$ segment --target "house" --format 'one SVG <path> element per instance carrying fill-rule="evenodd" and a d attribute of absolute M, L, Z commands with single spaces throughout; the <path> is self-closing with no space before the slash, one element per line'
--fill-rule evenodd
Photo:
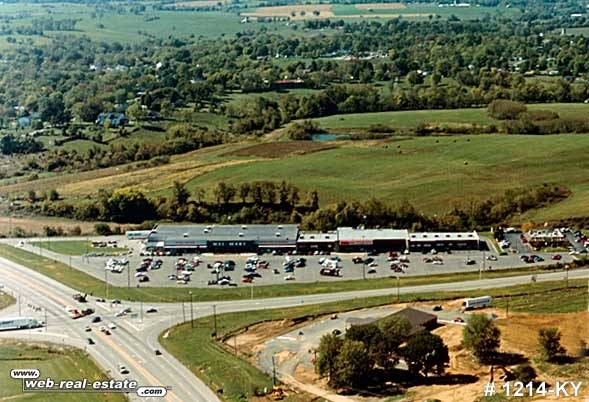
<path fill-rule="evenodd" d="M 409 307 L 407 307 L 396 312 L 386 317 L 396 317 L 401 316 L 407 318 L 407 319 L 411 325 L 411 329 L 409 335 L 413 335 L 424 330 L 430 331 L 434 329 L 438 326 L 437 321 L 437 316 L 420 310 Z M 346 328 L 357 325 L 367 325 L 381 320 L 374 317 L 359 318 L 357 317 L 351 317 L 346 320 Z"/>
<path fill-rule="evenodd" d="M 104 125 L 108 120 L 110 128 L 122 127 L 126 125 L 129 121 L 127 117 L 122 113 L 102 113 L 98 115 L 98 116 L 95 122 L 96 125 Z"/>

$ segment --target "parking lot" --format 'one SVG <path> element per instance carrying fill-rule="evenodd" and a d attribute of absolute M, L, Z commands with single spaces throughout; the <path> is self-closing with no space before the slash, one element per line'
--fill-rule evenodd
<path fill-rule="evenodd" d="M 433 254 L 412 253 L 405 256 L 409 262 L 395 264 L 403 269 L 391 270 L 391 261 L 398 258 L 392 258 L 385 254 L 370 256 L 360 253 L 302 256 L 306 261 L 304 266 L 296 267 L 290 272 L 285 272 L 286 259 L 295 260 L 300 257 L 295 255 L 287 256 L 264 254 L 256 257 L 266 268 L 259 267 L 254 271 L 246 272 L 246 261 L 254 254 L 240 255 L 221 255 L 203 254 L 197 256 L 201 262 L 192 264 L 193 270 L 185 273 L 190 275 L 190 281 L 186 282 L 178 281 L 178 276 L 186 269 L 178 270 L 176 264 L 180 257 L 170 256 L 139 256 L 140 245 L 139 241 L 130 241 L 120 240 L 123 244 L 127 242 L 132 251 L 126 256 L 128 263 L 120 273 L 105 271 L 105 266 L 110 257 L 105 256 L 79 257 L 72 259 L 72 266 L 117 286 L 148 287 L 146 286 L 197 287 L 261 286 L 288 283 L 310 283 L 319 281 L 330 282 L 354 279 L 415 276 L 473 271 L 472 272 L 506 269 L 508 268 L 530 266 L 520 260 L 521 254 L 511 254 L 500 257 L 496 252 L 456 251 L 449 254 L 443 253 Z M 319 274 L 326 267 L 319 262 L 330 260 L 333 268 L 337 257 L 340 276 L 328 276 Z M 545 259 L 533 265 L 546 265 L 558 262 L 565 263 L 571 260 L 571 256 L 564 253 L 560 261 L 553 261 L 551 253 L 535 253 Z M 138 275 L 137 269 L 146 258 L 152 258 L 152 263 L 159 260 L 160 268 L 148 270 Z M 222 265 L 227 261 L 235 261 L 235 269 L 226 272 Z M 355 256 L 363 260 L 372 259 L 368 264 L 351 262 Z M 182 255 L 189 264 L 197 255 Z M 245 283 L 243 276 L 249 273 L 253 280 Z M 230 278 L 220 282 L 225 285 L 211 284 L 224 277 Z M 142 283 L 137 275 L 147 276 L 148 281 Z M 217 263 L 218 270 L 210 269 Z M 470 259 L 470 265 L 465 263 Z"/>

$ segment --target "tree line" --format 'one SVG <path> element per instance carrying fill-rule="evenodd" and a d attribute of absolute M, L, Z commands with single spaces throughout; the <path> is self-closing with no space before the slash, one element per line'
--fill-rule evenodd
<path fill-rule="evenodd" d="M 419 211 L 407 201 L 395 205 L 373 198 L 365 202 L 356 201 L 339 203 L 320 207 L 318 191 L 303 193 L 297 186 L 289 182 L 253 181 L 235 185 L 221 181 L 207 193 L 204 188 L 198 188 L 192 193 L 188 191 L 185 184 L 174 181 L 171 196 L 160 196 L 150 199 L 141 191 L 135 188 L 123 188 L 112 191 L 100 190 L 97 196 L 77 201 L 55 200 L 42 200 L 29 194 L 22 197 L 31 203 L 28 207 L 31 211 L 45 215 L 67 217 L 82 220 L 98 220 L 122 223 L 139 223 L 152 220 L 185 221 L 199 223 L 268 223 L 279 222 L 299 224 L 303 230 L 329 231 L 341 227 L 357 227 L 361 225 L 375 228 L 390 227 L 405 228 L 417 231 L 448 231 L 481 230 L 507 222 L 510 218 L 535 208 L 544 207 L 563 200 L 571 194 L 570 190 L 563 186 L 546 184 L 524 188 L 509 189 L 502 195 L 479 201 L 471 200 L 461 205 L 457 204 L 443 214 L 428 215 Z"/>

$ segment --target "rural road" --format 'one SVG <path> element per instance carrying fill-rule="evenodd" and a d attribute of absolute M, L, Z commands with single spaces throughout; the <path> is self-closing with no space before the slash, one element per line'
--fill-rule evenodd
<path fill-rule="evenodd" d="M 210 402 L 219 400 L 213 391 L 172 356 L 164 351 L 162 356 L 155 356 L 154 349 L 161 349 L 157 337 L 168 328 L 183 321 L 182 304 L 170 304 L 149 303 L 158 308 L 158 313 L 152 315 L 144 314 L 142 319 L 138 317 L 114 318 L 114 314 L 120 307 L 112 307 L 107 303 L 96 303 L 92 298 L 87 305 L 96 309 L 95 315 L 100 315 L 105 320 L 115 322 L 118 328 L 112 331 L 112 335 L 108 336 L 95 329 L 90 333 L 96 344 L 87 346 L 84 341 L 89 335 L 83 330 L 88 323 L 87 319 L 72 320 L 65 314 L 64 307 L 78 305 L 71 297 L 76 291 L 56 281 L 8 260 L 0 258 L 0 276 L 7 291 L 17 297 L 21 306 L 34 305 L 47 310 L 48 327 L 38 330 L 28 330 L 1 333 L 2 337 L 45 340 L 72 345 L 86 349 L 102 368 L 110 372 L 114 378 L 122 378 L 118 372 L 118 364 L 124 364 L 130 371 L 129 378 L 137 380 L 140 385 L 167 386 L 172 388 L 163 400 L 175 402 L 195 401 Z M 303 304 L 312 304 L 381 295 L 396 295 L 397 288 L 371 290 L 241 301 L 223 301 L 212 303 L 194 303 L 194 318 L 204 317 L 212 314 L 214 304 L 217 314 L 230 312 L 291 307 Z M 487 279 L 463 282 L 404 287 L 399 289 L 399 293 L 406 293 L 484 289 L 531 283 L 531 275 L 514 277 Z M 562 271 L 537 275 L 537 282 L 563 279 Z M 588 278 L 589 269 L 569 271 L 569 279 Z M 138 303 L 126 303 L 123 307 L 131 307 L 135 313 L 143 306 Z M 0 314 L 4 316 L 14 315 L 15 305 Z M 150 400 L 132 394 L 130 400 Z M 37 318 L 44 319 L 43 312 Z"/>

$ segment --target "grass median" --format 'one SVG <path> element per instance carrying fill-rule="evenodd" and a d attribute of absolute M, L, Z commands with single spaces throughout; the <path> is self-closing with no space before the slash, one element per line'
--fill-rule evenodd
<path fill-rule="evenodd" d="M 230 402 L 248 400 L 258 390 L 272 387 L 272 378 L 224 347 L 212 337 L 215 326 L 215 319 L 210 316 L 194 321 L 194 327 L 187 323 L 176 326 L 160 337 L 161 344 L 208 385 L 213 390 L 224 390 L 220 398 Z M 507 308 L 512 312 L 571 312 L 584 310 L 587 305 L 587 285 L 585 280 L 569 281 L 568 289 L 562 282 L 552 282 L 534 283 L 498 289 L 486 289 L 485 294 L 492 295 L 494 307 Z M 317 305 L 307 305 L 284 309 L 261 310 L 217 315 L 216 320 L 217 333 L 221 340 L 240 329 L 263 321 L 297 319 L 304 320 L 323 315 L 382 305 L 391 304 L 391 296 L 382 296 L 329 303 Z M 400 303 L 422 301 L 429 301 L 479 296 L 481 291 L 443 292 L 400 295 Z"/>
<path fill-rule="evenodd" d="M 256 299 L 290 296 L 299 296 L 316 294 L 380 289 L 422 285 L 457 282 L 479 279 L 479 272 L 460 272 L 462 273 L 406 277 L 399 275 L 399 281 L 395 277 L 379 278 L 362 280 L 326 281 L 322 282 L 258 286 L 254 287 L 254 294 Z M 238 287 L 215 288 L 171 287 L 134 287 L 128 288 L 108 285 L 108 298 L 114 298 L 150 302 L 174 302 L 190 300 L 189 291 L 193 291 L 193 301 L 198 302 L 208 301 L 249 299 L 251 295 L 250 286 Z M 106 297 L 106 290 L 104 281 L 55 260 L 0 243 L 0 256 L 25 266 L 65 284 L 84 293 L 91 293 L 95 296 Z M 481 274 L 484 279 L 536 274 L 552 271 L 548 268 L 530 267 L 502 270 L 486 271 Z M 553 268 L 552 270 L 561 270 L 564 268 Z"/>

